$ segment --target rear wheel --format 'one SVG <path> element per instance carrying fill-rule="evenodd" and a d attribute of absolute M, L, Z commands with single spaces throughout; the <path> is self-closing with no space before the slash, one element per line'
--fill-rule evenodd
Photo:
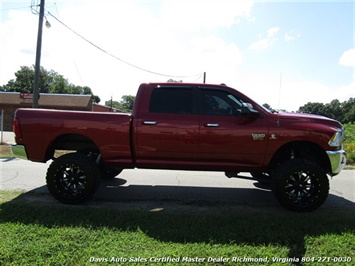
<path fill-rule="evenodd" d="M 290 210 L 302 212 L 303 211 L 311 211 L 316 209 L 322 205 L 328 196 L 329 190 L 329 180 L 324 170 L 316 164 L 310 161 L 302 159 L 294 159 L 285 162 L 276 169 L 272 179 L 272 190 L 275 196 L 283 206 Z"/>
<path fill-rule="evenodd" d="M 113 179 L 123 171 L 123 169 L 116 168 L 112 167 L 109 167 L 104 164 L 99 152 L 95 150 L 87 149 L 81 149 L 83 150 L 79 150 L 78 153 L 83 154 L 87 156 L 91 159 L 98 165 L 101 176 L 101 179 Z"/>
<path fill-rule="evenodd" d="M 80 203 L 91 198 L 98 188 L 100 183 L 101 178 L 99 169 L 95 162 L 84 154 L 76 153 L 71 153 L 62 156 L 53 161 L 48 169 L 46 179 L 48 188 L 51 194 L 58 200 L 64 203 L 73 204 Z"/>

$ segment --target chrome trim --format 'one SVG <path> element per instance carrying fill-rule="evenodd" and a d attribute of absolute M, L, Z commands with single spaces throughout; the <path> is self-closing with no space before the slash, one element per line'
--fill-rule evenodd
<path fill-rule="evenodd" d="M 28 160 L 28 158 L 25 146 L 21 145 L 11 145 L 11 149 L 14 156 L 18 158 Z"/>
<path fill-rule="evenodd" d="M 143 121 L 143 124 L 146 125 L 157 125 L 157 122 L 155 121 Z"/>
<path fill-rule="evenodd" d="M 217 123 L 207 123 L 203 126 L 208 127 L 218 127 L 221 126 Z"/>
<path fill-rule="evenodd" d="M 327 154 L 329 158 L 331 165 L 331 169 L 332 173 L 331 173 L 333 176 L 338 174 L 342 171 L 346 164 L 347 159 L 346 158 L 346 151 L 344 150 L 340 150 L 336 151 L 326 151 Z"/>

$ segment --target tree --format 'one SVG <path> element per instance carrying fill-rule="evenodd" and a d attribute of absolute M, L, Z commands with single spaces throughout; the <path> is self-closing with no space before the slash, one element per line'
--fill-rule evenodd
<path fill-rule="evenodd" d="M 333 100 L 329 103 L 324 105 L 324 115 L 330 118 L 335 119 L 342 121 L 343 119 L 342 105 L 339 100 L 335 99 L 336 100 Z"/>
<path fill-rule="evenodd" d="M 347 101 L 341 103 L 338 99 L 333 100 L 329 103 L 325 104 L 321 103 L 315 103 L 309 102 L 305 105 L 299 108 L 299 112 L 321 115 L 337 120 L 343 123 L 355 122 L 355 98 L 351 98 Z"/>
<path fill-rule="evenodd" d="M 108 107 L 116 109 L 121 110 L 121 106 L 119 102 L 117 101 L 113 101 L 112 99 L 108 101 L 105 101 L 105 106 L 109 106 Z"/>
<path fill-rule="evenodd" d="M 268 103 L 264 103 L 262 106 L 271 111 L 273 110 L 269 104 Z"/>
<path fill-rule="evenodd" d="M 184 81 L 182 80 L 178 80 L 180 81 L 176 80 L 175 80 L 171 78 L 168 80 L 166 81 L 168 82 L 172 82 L 181 83 Z"/>
<path fill-rule="evenodd" d="M 25 66 L 21 66 L 19 70 L 15 74 L 16 79 L 10 80 L 7 84 L 3 86 L 3 90 L 6 91 L 14 92 L 31 93 L 33 89 L 34 72 L 34 66 L 30 67 Z M 44 93 L 48 93 L 50 89 L 50 84 L 53 83 L 53 80 L 55 72 L 49 72 L 42 67 L 40 69 L 40 77 L 39 84 L 40 92 Z"/>
<path fill-rule="evenodd" d="M 100 97 L 96 95 L 92 95 L 92 101 L 96 103 L 99 103 L 101 101 Z"/>
<path fill-rule="evenodd" d="M 61 75 L 57 75 L 53 77 L 53 81 L 50 85 L 50 89 L 49 92 L 52 93 L 67 94 L 71 94 L 72 92 L 71 88 L 69 85 L 68 81 Z"/>
<path fill-rule="evenodd" d="M 129 95 L 125 95 L 121 97 L 121 101 L 120 102 L 111 100 L 107 101 L 105 101 L 105 105 L 109 107 L 115 108 L 125 112 L 132 112 L 133 110 L 134 103 L 135 99 L 135 96 Z"/>
<path fill-rule="evenodd" d="M 32 87 L 34 76 L 34 71 L 33 67 L 32 69 L 26 66 L 21 66 L 19 72 L 18 70 L 15 74 L 16 78 L 14 81 L 14 79 L 10 80 L 7 84 L 3 86 L 5 90 L 5 91 L 16 92 L 23 92 L 28 93 L 32 91 Z"/>
<path fill-rule="evenodd" d="M 324 110 L 324 105 L 323 103 L 315 102 L 317 103 L 308 102 L 307 104 L 299 108 L 299 112 L 306 113 L 316 114 L 321 115 L 325 115 Z"/>
<path fill-rule="evenodd" d="M 71 94 L 78 94 L 91 95 L 94 102 L 99 103 L 100 99 L 98 96 L 94 95 L 90 87 L 86 86 L 77 86 L 73 84 L 70 84 L 68 80 L 63 77 L 63 76 L 52 70 L 48 71 L 42 67 L 40 69 L 40 74 L 39 85 L 40 93 L 48 93 Z M 15 74 L 16 79 L 12 79 L 5 85 L 1 86 L 0 91 L 18 92 L 25 93 L 32 93 L 33 89 L 34 71 L 35 73 L 34 67 L 21 66 L 19 70 Z"/>
<path fill-rule="evenodd" d="M 120 102 L 123 109 L 128 111 L 132 111 L 133 109 L 135 98 L 135 96 L 129 95 L 125 95 L 121 97 L 123 98 L 122 99 L 121 102 Z"/>
<path fill-rule="evenodd" d="M 343 121 L 344 123 L 355 122 L 355 98 L 350 98 L 350 99 L 342 104 L 342 109 L 344 113 Z"/>

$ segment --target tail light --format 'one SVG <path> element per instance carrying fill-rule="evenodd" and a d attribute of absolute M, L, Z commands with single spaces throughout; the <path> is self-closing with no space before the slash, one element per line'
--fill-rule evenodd
<path fill-rule="evenodd" d="M 13 124 L 13 131 L 15 135 L 15 139 L 16 143 L 17 143 L 22 140 L 22 136 L 20 127 L 20 123 L 18 119 L 15 117 Z"/>

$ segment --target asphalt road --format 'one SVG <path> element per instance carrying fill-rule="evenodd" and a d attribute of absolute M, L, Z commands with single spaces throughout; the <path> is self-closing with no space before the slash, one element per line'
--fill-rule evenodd
<path fill-rule="evenodd" d="M 112 180 L 103 180 L 99 189 L 94 198 L 94 202 L 119 202 L 140 201 L 181 202 L 206 206 L 224 203 L 242 206 L 263 207 L 267 206 L 272 207 L 279 207 L 278 201 L 277 203 L 268 187 L 262 187 L 256 182 L 252 180 L 237 179 L 235 178 L 229 179 L 221 172 L 175 171 L 133 169 L 135 170 L 124 170 L 119 176 Z M 44 164 L 27 161 L 19 159 L 8 159 L 0 158 L 0 189 L 7 190 L 23 190 L 43 197 L 47 199 L 51 199 L 45 183 L 45 177 L 47 169 L 50 163 Z M 346 207 L 355 208 L 355 170 L 344 170 L 337 176 L 330 180 L 330 194 L 324 206 Z M 244 176 L 249 176 L 246 172 Z"/>

